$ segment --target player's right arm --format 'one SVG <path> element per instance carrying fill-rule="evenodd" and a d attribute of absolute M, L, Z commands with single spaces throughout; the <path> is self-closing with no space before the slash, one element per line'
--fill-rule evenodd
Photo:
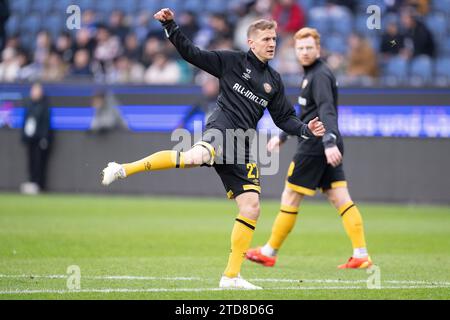
<path fill-rule="evenodd" d="M 164 28 L 167 37 L 172 43 L 183 58 L 183 59 L 201 69 L 216 77 L 220 78 L 224 73 L 226 65 L 232 65 L 231 61 L 236 54 L 236 52 L 228 51 L 212 51 L 202 50 L 195 46 L 190 39 L 189 39 L 180 31 L 179 27 L 174 20 L 174 14 L 170 9 L 166 8 L 154 13 L 154 18 L 160 21 Z"/>

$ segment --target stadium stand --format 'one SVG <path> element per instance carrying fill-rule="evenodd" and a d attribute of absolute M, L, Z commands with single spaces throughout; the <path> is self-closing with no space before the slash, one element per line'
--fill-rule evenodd
<path fill-rule="evenodd" d="M 322 0 L 298 0 L 297 2 L 306 14 L 306 25 L 317 28 L 322 36 L 322 45 L 325 59 L 338 55 L 344 63 L 333 70 L 341 80 L 346 78 L 345 60 L 349 54 L 348 40 L 354 31 L 368 39 L 375 51 L 379 52 L 382 30 L 372 30 L 367 27 L 368 6 L 377 5 L 381 9 L 382 27 L 392 21 L 397 24 L 402 35 L 414 34 L 413 30 L 408 27 L 401 14 L 407 6 L 415 6 L 413 18 L 430 31 L 436 47 L 435 54 L 426 58 L 414 55 L 414 45 L 420 45 L 420 39 L 406 39 L 405 48 L 399 55 L 379 60 L 380 76 L 370 84 L 377 83 L 384 85 L 441 86 L 445 83 L 449 83 L 447 70 L 441 69 L 448 66 L 447 62 L 450 57 L 450 0 L 421 1 L 422 7 L 417 6 L 418 2 L 413 0 L 405 0 L 400 7 L 397 1 L 370 0 L 352 1 Z M 211 15 L 219 13 L 224 14 L 233 28 L 244 10 L 257 10 L 259 16 L 271 17 L 271 7 L 266 5 L 276 1 L 250 0 L 234 0 L 225 5 L 223 1 L 217 0 L 202 1 L 198 0 L 166 0 L 162 1 L 126 0 L 95 1 L 85 0 L 42 0 L 38 1 L 22 0 L 10 1 L 11 15 L 6 25 L 7 39 L 20 34 L 20 46 L 13 48 L 16 56 L 25 51 L 31 65 L 36 63 L 33 59 L 37 33 L 41 30 L 48 30 L 54 43 L 61 32 L 66 30 L 67 7 L 74 4 L 81 8 L 82 18 L 82 28 L 89 28 L 89 47 L 90 59 L 89 64 L 94 74 L 101 72 L 117 72 L 115 63 L 98 68 L 98 63 L 95 59 L 96 39 L 96 26 L 101 23 L 108 25 L 111 13 L 118 10 L 124 13 L 126 26 L 130 32 L 139 34 L 141 49 L 146 46 L 146 38 L 156 36 L 160 41 L 164 40 L 159 24 L 152 20 L 152 14 L 161 6 L 173 8 L 179 15 L 184 11 L 194 12 L 198 29 L 194 34 L 193 41 L 203 47 L 210 49 L 232 49 L 233 40 L 218 33 L 214 22 L 210 20 Z M 194 81 L 191 75 L 194 70 L 190 67 L 182 66 L 187 75 L 180 78 L 182 83 Z M 179 64 L 180 57 L 172 50 L 167 51 L 161 44 L 164 54 L 169 54 L 169 62 L 173 60 Z M 92 22 L 85 16 L 87 9 L 91 9 L 95 16 Z M 138 59 L 131 62 L 149 68 L 148 62 Z M 292 75 L 286 75 L 289 85 L 296 85 L 297 77 L 290 81 Z M 92 77 L 101 81 L 112 78 L 103 75 Z M 70 30 L 71 35 L 74 40 L 79 30 Z M 32 78 L 45 78 L 41 73 Z M 124 47 L 122 35 L 120 53 Z M 147 32 L 147 37 L 143 31 L 143 27 Z M 147 13 L 147 18 L 140 18 Z M 29 67 L 21 64 L 20 68 Z M 34 68 L 38 73 L 41 68 Z M 114 59 L 120 58 L 119 53 Z"/>

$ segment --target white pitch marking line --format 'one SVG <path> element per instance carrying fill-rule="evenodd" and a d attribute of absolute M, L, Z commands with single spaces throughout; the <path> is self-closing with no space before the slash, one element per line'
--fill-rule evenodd
<path fill-rule="evenodd" d="M 101 289 L 92 289 L 70 290 L 44 289 L 46 290 L 20 290 L 0 291 L 0 295 L 28 294 L 51 293 L 60 294 L 73 293 L 71 294 L 80 293 L 141 293 L 164 292 L 196 292 L 219 291 L 234 291 L 236 290 L 217 288 L 158 288 L 140 289 L 118 288 L 105 288 Z M 447 286 L 385 286 L 379 289 L 370 289 L 359 286 L 346 286 L 342 287 L 336 286 L 329 286 L 325 287 L 284 287 L 268 288 L 263 290 L 269 291 L 272 290 L 295 290 L 299 291 L 306 290 L 363 290 L 402 289 L 424 289 L 447 288 L 449 287 Z M 254 291 L 252 290 L 241 290 L 244 291 Z"/>
<path fill-rule="evenodd" d="M 165 277 L 143 276 L 119 275 L 106 275 L 104 276 L 81 276 L 85 279 L 104 280 L 157 280 L 180 281 L 211 281 L 215 279 L 211 279 L 196 277 Z M 328 279 L 287 279 L 265 278 L 253 278 L 248 281 L 267 282 L 303 283 L 340 283 L 351 284 L 366 283 L 368 280 L 350 280 Z M 400 284 L 413 284 L 450 286 L 450 282 L 436 281 L 408 280 L 382 280 L 381 283 Z M 32 279 L 35 278 L 58 279 L 67 279 L 69 275 L 28 275 L 24 274 L 18 275 L 12 275 L 0 274 L 0 278 L 28 278 Z"/>

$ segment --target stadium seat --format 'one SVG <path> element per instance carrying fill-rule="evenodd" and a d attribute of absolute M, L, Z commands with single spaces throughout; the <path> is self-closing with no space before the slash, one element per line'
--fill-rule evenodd
<path fill-rule="evenodd" d="M 35 13 L 36 14 L 31 14 L 26 16 L 23 20 L 23 21 L 21 25 L 21 32 L 24 33 L 36 33 L 41 27 L 41 17 L 40 15 Z"/>
<path fill-rule="evenodd" d="M 56 1 L 52 1 L 54 2 L 53 6 L 53 10 L 60 12 L 66 12 L 67 8 L 71 5 L 76 4 L 78 4 L 78 1 L 68 0 L 58 0 Z"/>
<path fill-rule="evenodd" d="M 205 8 L 208 12 L 212 12 L 217 13 L 224 12 L 226 8 L 223 1 L 221 0 L 208 0 L 205 6 Z"/>
<path fill-rule="evenodd" d="M 117 4 L 116 9 L 118 9 L 122 11 L 126 14 L 129 14 L 134 15 L 138 10 L 139 0 L 127 0 L 125 1 L 119 1 Z"/>
<path fill-rule="evenodd" d="M 195 12 L 201 12 L 203 9 L 203 1 L 201 0 L 187 0 L 184 2 L 184 6 L 183 9 L 185 10 L 189 10 Z"/>
<path fill-rule="evenodd" d="M 343 36 L 336 34 L 332 34 L 334 35 L 328 35 L 324 37 L 323 46 L 328 50 L 332 52 L 343 54 L 345 54 L 347 50 L 348 47 L 347 42 L 347 38 Z"/>
<path fill-rule="evenodd" d="M 10 9 L 12 12 L 13 13 L 20 14 L 24 14 L 30 11 L 30 8 L 31 0 L 13 0 L 15 1 L 10 1 Z"/>
<path fill-rule="evenodd" d="M 435 84 L 439 86 L 448 86 L 450 83 L 450 57 L 446 57 L 444 58 L 439 58 L 436 60 L 435 67 Z"/>
<path fill-rule="evenodd" d="M 20 31 L 20 16 L 17 14 L 13 14 L 8 20 L 6 26 L 7 35 L 11 35 Z"/>
<path fill-rule="evenodd" d="M 65 28 L 65 18 L 58 12 L 54 12 L 52 13 L 47 15 L 45 19 L 42 22 L 41 27 L 49 31 L 53 39 L 57 39 L 56 38 L 61 31 Z"/>
<path fill-rule="evenodd" d="M 354 27 L 354 23 L 352 14 L 348 11 L 349 12 L 345 14 L 341 17 L 337 18 L 331 18 L 330 20 L 331 26 L 331 32 L 339 33 L 339 34 L 343 36 L 348 37 L 352 31 Z"/>
<path fill-rule="evenodd" d="M 414 86 L 418 86 L 430 83 L 432 78 L 432 61 L 430 57 L 424 55 L 416 57 L 412 61 L 410 67 L 410 84 Z"/>
<path fill-rule="evenodd" d="M 408 65 L 406 60 L 399 56 L 397 56 L 392 58 L 386 63 L 383 82 L 387 85 L 392 86 L 398 85 L 404 83 L 407 77 Z"/>
<path fill-rule="evenodd" d="M 448 33 L 448 25 L 447 20 L 444 13 L 434 13 L 432 14 L 427 16 L 425 20 L 425 24 L 430 30 L 435 38 L 436 42 L 439 42 L 443 40 Z"/>
<path fill-rule="evenodd" d="M 40 0 L 38 1 L 32 1 L 31 6 L 31 12 L 36 13 L 40 13 L 38 14 L 44 15 L 49 12 L 53 9 L 53 0 Z"/>
<path fill-rule="evenodd" d="M 432 3 L 433 9 L 438 12 L 441 12 L 446 14 L 450 14 L 450 0 L 433 0 Z"/>
<path fill-rule="evenodd" d="M 319 33 L 323 35 L 329 33 L 330 29 L 330 22 L 328 18 L 320 16 L 316 17 L 314 15 L 310 15 L 308 21 L 309 26 L 318 30 Z"/>

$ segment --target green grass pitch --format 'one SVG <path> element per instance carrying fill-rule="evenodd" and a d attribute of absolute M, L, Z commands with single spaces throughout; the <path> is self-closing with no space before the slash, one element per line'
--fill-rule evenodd
<path fill-rule="evenodd" d="M 352 251 L 338 216 L 328 203 L 305 201 L 294 230 L 280 253 L 279 260 L 274 268 L 267 268 L 245 261 L 242 270 L 243 277 L 265 288 L 261 291 L 217 290 L 219 280 L 227 261 L 231 228 L 237 212 L 234 201 L 218 199 L 186 198 L 187 199 L 142 197 L 50 195 L 31 197 L 9 194 L 0 194 L 0 299 L 276 299 L 450 299 L 450 207 L 358 204 L 364 220 L 369 251 L 379 269 L 381 289 L 368 289 L 366 281 L 371 275 L 364 270 L 337 270 L 335 266 L 346 261 Z M 256 229 L 252 246 L 264 243 L 270 233 L 271 226 L 279 206 L 277 201 L 263 200 L 262 214 Z M 71 265 L 79 266 L 81 274 L 79 291 L 68 290 L 67 268 Z"/>

